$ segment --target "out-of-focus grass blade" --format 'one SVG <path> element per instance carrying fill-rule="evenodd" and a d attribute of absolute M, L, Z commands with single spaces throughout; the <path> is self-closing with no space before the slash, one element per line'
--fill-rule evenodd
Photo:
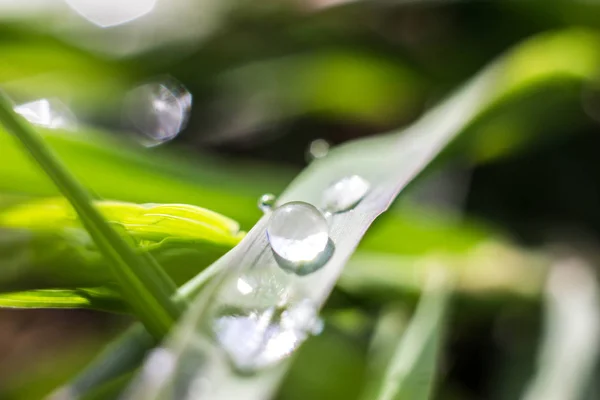
<path fill-rule="evenodd" d="M 524 400 L 577 400 L 582 398 L 587 391 L 597 364 L 600 351 L 600 317 L 598 310 L 600 303 L 600 290 L 594 268 L 581 258 L 570 257 L 557 261 L 551 271 L 546 289 L 546 315 L 545 330 L 538 361 L 538 370 L 528 387 L 523 397 Z"/>
<path fill-rule="evenodd" d="M 6 90 L 27 99 L 51 97 L 68 98 L 78 105 L 78 109 L 87 111 L 105 107 L 127 88 L 133 78 L 122 63 L 107 60 L 71 46 L 45 35 L 36 34 L 30 29 L 14 29 L 2 23 L 2 37 L 11 39 L 0 42 L 0 52 L 3 56 L 3 61 L 0 65 L 0 85 Z M 32 20 L 29 24 L 38 24 Z"/>
<path fill-rule="evenodd" d="M 75 132 L 39 129 L 40 133 L 50 146 L 62 159 L 70 171 L 102 198 L 142 203 L 150 202 L 161 203 L 183 203 L 201 206 L 228 216 L 240 222 L 244 228 L 249 228 L 261 217 L 256 205 L 257 197 L 266 192 L 279 193 L 293 177 L 292 171 L 280 166 L 276 168 L 257 164 L 241 164 L 221 160 L 208 154 L 191 154 L 180 149 L 176 153 L 165 149 L 145 149 L 123 140 L 118 140 L 104 133 L 88 129 Z M 0 165 L 0 192 L 37 196 L 55 196 L 57 191 L 50 182 L 20 150 L 0 126 L 0 147 L 3 161 Z"/>
<path fill-rule="evenodd" d="M 492 64 L 450 98 L 407 129 L 390 135 L 351 142 L 333 149 L 325 157 L 314 162 L 296 178 L 278 200 L 278 204 L 294 201 L 305 201 L 317 205 L 321 204 L 324 190 L 333 182 L 348 175 L 357 174 L 371 183 L 371 190 L 352 211 L 334 215 L 330 222 L 330 238 L 335 244 L 335 253 L 325 267 L 307 276 L 291 280 L 290 286 L 318 306 L 322 305 L 333 288 L 344 266 L 373 220 L 384 211 L 403 188 L 432 161 L 447 144 L 496 105 L 528 93 L 537 88 L 567 83 L 580 84 L 582 80 L 593 80 L 600 66 L 600 39 L 596 34 L 579 29 L 540 36 L 526 43 Z M 172 350 L 174 367 L 166 371 L 160 382 L 150 376 L 143 376 L 138 391 L 131 394 L 147 393 L 147 387 L 154 388 L 157 396 L 168 393 L 174 383 L 182 393 L 188 393 L 194 377 L 210 381 L 212 399 L 219 399 L 221 388 L 227 388 L 228 393 L 234 393 L 242 387 L 249 389 L 245 397 L 249 400 L 273 391 L 275 381 L 266 383 L 259 373 L 255 379 L 248 378 L 242 379 L 234 373 L 215 344 L 203 354 L 198 345 L 203 319 L 208 317 L 214 291 L 206 291 L 183 320 L 183 324 L 165 345 Z M 268 247 L 265 231 L 267 220 L 265 216 L 233 250 L 214 264 L 228 270 L 231 278 L 235 278 L 239 273 L 256 268 L 278 268 Z M 191 371 L 192 377 L 177 376 L 177 371 Z M 190 396 L 197 397 L 207 394 L 199 389 Z M 279 369 L 286 367 L 284 362 Z"/>
<path fill-rule="evenodd" d="M 508 294 L 531 298 L 539 296 L 551 259 L 543 254 L 526 250 L 506 242 L 490 239 L 473 243 L 471 250 L 463 253 L 454 253 L 435 250 L 421 255 L 404 255 L 381 252 L 357 251 L 349 261 L 337 284 L 342 290 L 373 301 L 394 300 L 408 292 L 419 293 L 430 271 L 442 267 L 455 276 L 455 291 L 474 295 L 486 293 Z"/>
<path fill-rule="evenodd" d="M 30 308 L 34 309 L 41 308 L 80 308 L 91 309 L 114 312 L 124 312 L 125 306 L 119 293 L 106 288 L 83 288 L 79 289 L 57 289 L 35 290 L 19 292 L 0 293 L 0 308 Z"/>
<path fill-rule="evenodd" d="M 4 271 L 0 278 L 0 290 L 21 291 L 29 289 L 54 288 L 71 289 L 115 284 L 106 263 L 78 218 L 77 214 L 65 199 L 59 197 L 19 203 L 0 211 L 0 260 Z M 236 222 L 221 215 L 199 207 L 179 204 L 139 204 L 110 201 L 93 201 L 95 205 L 104 218 L 128 239 L 133 241 L 139 250 L 156 258 L 178 284 L 184 283 L 239 242 L 243 235 Z"/>
<path fill-rule="evenodd" d="M 175 291 L 176 286 L 158 265 L 152 262 L 149 257 L 139 256 L 106 222 L 102 216 L 92 204 L 90 197 L 83 187 L 76 181 L 45 144 L 32 127 L 13 111 L 11 102 L 4 94 L 0 93 L 0 121 L 20 142 L 71 203 L 80 216 L 84 225 L 105 257 L 109 260 L 111 270 L 120 285 L 122 295 L 127 299 L 131 307 L 153 335 L 160 337 L 168 332 L 172 324 L 179 315 L 179 307 L 169 298 Z"/>
<path fill-rule="evenodd" d="M 415 313 L 404 334 L 400 339 L 388 366 L 377 396 L 377 400 L 425 400 L 430 399 L 437 368 L 442 336 L 444 328 L 444 318 L 449 296 L 448 283 L 442 281 L 443 275 L 441 279 L 433 284 L 431 288 L 424 292 Z"/>
<path fill-rule="evenodd" d="M 378 319 L 369 345 L 366 380 L 365 384 L 362 390 L 360 398 L 367 400 L 376 399 L 385 378 L 386 370 L 394 355 L 400 339 L 406 331 L 409 321 L 410 316 L 408 308 L 402 304 L 394 303 L 383 308 Z"/>

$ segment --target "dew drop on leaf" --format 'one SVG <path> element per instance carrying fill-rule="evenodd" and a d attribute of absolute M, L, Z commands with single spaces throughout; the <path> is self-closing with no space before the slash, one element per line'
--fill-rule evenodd
<path fill-rule="evenodd" d="M 351 210 L 353 208 L 364 198 L 370 189 L 370 183 L 358 175 L 352 175 L 350 176 L 344 177 L 331 184 L 325 191 L 323 197 L 323 202 L 325 211 L 331 213 L 340 213 Z"/>
<path fill-rule="evenodd" d="M 306 153 L 306 161 L 309 163 L 317 159 L 322 158 L 326 156 L 330 148 L 330 143 L 323 139 L 316 139 L 311 142 L 308 147 Z"/>
<path fill-rule="evenodd" d="M 43 127 L 53 129 L 75 129 L 77 124 L 76 118 L 69 108 L 63 103 L 57 99 L 52 98 L 50 99 L 41 99 L 15 106 L 14 111 L 21 115 L 31 123 Z"/>
<path fill-rule="evenodd" d="M 155 146 L 175 138 L 187 124 L 191 109 L 192 97 L 189 91 L 176 80 L 170 78 L 160 82 L 152 82 L 141 85 L 131 90 L 126 96 L 124 104 L 124 115 L 127 121 L 140 135 L 140 142 L 147 147 Z"/>
<path fill-rule="evenodd" d="M 267 235 L 271 248 L 275 254 L 287 263 L 296 264 L 300 266 L 304 263 L 309 263 L 317 260 L 327 248 L 329 240 L 329 227 L 327 221 L 321 212 L 310 204 L 302 202 L 291 202 L 283 205 L 274 210 L 268 223 Z"/>
<path fill-rule="evenodd" d="M 264 194 L 259 198 L 258 203 L 258 207 L 264 214 L 271 212 L 276 201 L 276 196 L 272 194 L 268 193 Z"/>

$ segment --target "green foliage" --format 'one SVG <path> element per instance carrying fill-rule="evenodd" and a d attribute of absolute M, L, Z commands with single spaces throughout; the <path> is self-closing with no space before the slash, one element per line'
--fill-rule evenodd
<path fill-rule="evenodd" d="M 42 136 L 73 173 L 95 193 L 105 199 L 115 199 L 140 203 L 172 203 L 197 205 L 229 216 L 239 222 L 245 228 L 250 228 L 261 214 L 256 207 L 257 197 L 266 192 L 279 192 L 293 175 L 287 169 L 256 165 L 233 165 L 208 155 L 197 157 L 183 151 L 160 150 L 149 152 L 124 140 L 118 140 L 104 132 L 83 129 L 74 136 L 72 132 L 39 129 Z M 22 196 L 55 196 L 58 192 L 53 185 L 19 149 L 9 135 L 0 128 L 0 145 L 4 162 L 0 166 L 0 192 L 18 194 Z"/>
<path fill-rule="evenodd" d="M 302 14 L 302 26 L 288 15 L 272 25 L 261 19 L 257 30 L 248 15 L 226 27 L 225 32 L 177 65 L 160 65 L 165 61 L 151 53 L 142 57 L 161 59 L 153 62 L 108 61 L 37 34 L 0 42 L 4 62 L 0 66 L 1 87 L 28 99 L 57 94 L 75 100 L 77 108 L 101 115 L 127 87 L 132 79 L 165 68 L 187 78 L 191 86 L 226 91 L 225 103 L 236 105 L 225 112 L 235 125 L 263 89 L 274 98 L 252 109 L 260 123 L 273 124 L 308 114 L 336 122 L 374 124 L 377 131 L 417 112 L 423 100 L 438 94 L 425 91 L 432 85 L 452 87 L 484 59 L 524 34 L 516 25 L 510 40 L 485 40 L 483 52 L 472 46 L 474 38 L 461 38 L 469 51 L 457 53 L 450 37 L 443 47 L 418 45 L 419 29 L 410 29 L 414 38 L 392 31 L 382 23 L 358 24 L 337 8 L 328 13 Z M 262 192 L 281 193 L 295 171 L 281 166 L 231 162 L 213 156 L 192 154 L 177 148 L 148 150 L 85 127 L 78 133 L 40 129 L 40 133 L 75 176 L 103 200 L 88 201 L 131 248 L 143 274 L 156 268 L 155 259 L 177 285 L 187 284 L 171 299 L 181 303 L 194 296 L 207 280 L 231 265 L 214 263 L 242 239 L 239 227 L 250 229 L 261 216 L 254 203 Z M 495 228 L 433 214 L 428 209 L 400 204 L 375 223 L 343 269 L 327 314 L 341 303 L 363 319 L 343 333 L 329 330 L 302 349 L 281 391 L 280 398 L 355 398 L 364 383 L 365 344 L 374 309 L 397 300 L 409 305 L 432 271 L 443 269 L 453 276 L 453 290 L 478 304 L 500 292 L 518 297 L 539 298 L 551 256 L 541 251 L 520 248 Z M 83 216 L 83 222 L 64 199 L 35 197 L 57 195 L 56 188 L 0 126 L 0 308 L 85 308 L 131 313 L 147 321 L 153 311 L 126 305 L 106 255 L 108 246 L 94 243 L 100 233 Z M 552 137 L 555 132 L 575 132 L 582 123 L 567 112 L 580 102 L 581 86 L 593 83 L 600 69 L 600 35 L 595 30 L 578 28 L 538 35 L 507 53 L 479 76 L 476 93 L 446 113 L 436 109 L 415 126 L 424 134 L 442 132 L 439 148 L 454 140 L 444 156 L 460 156 L 476 163 L 490 162 Z M 381 399 L 426 399 L 432 394 L 448 294 L 425 292 L 406 332 L 401 325 L 395 334 L 400 340 L 388 340 L 384 351 L 393 356 L 386 376 L 380 368 Z M 329 155 L 339 163 L 315 162 L 284 194 L 284 199 L 303 198 L 312 202 L 337 173 L 349 174 L 369 161 L 375 181 L 392 170 L 406 172 L 406 180 L 390 178 L 384 188 L 396 191 L 431 161 L 418 145 L 412 153 L 399 146 L 385 170 L 380 162 L 396 140 L 374 139 Z M 146 351 L 157 343 L 139 324 L 99 358 L 71 387 L 81 393 L 138 366 Z M 556 0 L 543 9 L 554 26 L 593 19 L 598 7 Z M 397 40 L 413 50 L 416 61 L 397 55 L 397 47 L 380 50 L 363 37 L 366 29 L 385 39 L 384 47 Z M 493 12 L 510 8 L 537 14 L 538 4 L 491 5 Z M 365 231 L 369 218 L 345 224 L 343 236 Z M 42 393 L 23 385 L 26 398 Z M 497 37 L 493 21 L 489 22 L 489 37 Z M 349 256 L 355 244 L 338 249 Z M 341 7 L 351 13 L 364 8 L 362 3 L 355 8 Z M 387 199 L 373 208 L 382 211 L 387 205 Z M 51 79 L 35 78 L 51 70 Z M 120 376 L 119 389 L 131 375 Z M 336 277 L 328 276 L 327 283 L 332 288 Z M 415 169 L 410 163 L 422 156 Z M 315 185 L 302 185 L 313 178 Z"/>
<path fill-rule="evenodd" d="M 138 256 L 135 252 L 106 222 L 91 202 L 91 198 L 86 191 L 49 149 L 31 126 L 13 111 L 11 101 L 4 95 L 0 93 L 0 121 L 17 139 L 69 201 L 77 212 L 84 226 L 104 256 L 108 260 L 111 272 L 119 284 L 120 292 L 151 333 L 157 337 L 166 334 L 179 314 L 178 306 L 169 298 L 175 292 L 175 285 L 156 262 L 150 256 Z"/>
<path fill-rule="evenodd" d="M 426 400 L 431 398 L 435 379 L 444 327 L 444 319 L 448 302 L 449 292 L 446 281 L 442 283 L 433 281 L 448 279 L 443 274 L 436 276 L 434 271 L 431 277 L 432 288 L 425 292 L 409 324 L 394 350 L 377 395 L 377 400 Z"/>
<path fill-rule="evenodd" d="M 75 212 L 64 198 L 51 198 L 20 203 L 0 211 L 0 229 L 6 239 L 0 243 L 0 256 L 5 269 L 1 280 L 3 291 L 14 291 L 0 295 L 0 306 L 28 308 L 57 308 L 74 307 L 125 310 L 126 306 L 119 302 L 120 297 L 114 290 L 116 282 L 110 273 L 105 260 L 84 228 Z M 152 204 L 140 205 L 132 203 L 98 200 L 93 203 L 104 218 L 140 251 L 158 260 L 176 283 L 183 284 L 238 243 L 243 236 L 238 224 L 228 218 L 199 207 L 179 204 Z M 53 290 L 21 291 L 25 289 L 39 289 L 42 284 Z"/>

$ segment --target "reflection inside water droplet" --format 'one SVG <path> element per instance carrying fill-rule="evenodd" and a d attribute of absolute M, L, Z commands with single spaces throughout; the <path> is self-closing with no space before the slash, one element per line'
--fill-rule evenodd
<path fill-rule="evenodd" d="M 276 196 L 272 194 L 266 193 L 268 194 L 263 194 L 259 199 L 258 204 L 258 208 L 265 214 L 271 211 L 276 201 Z"/>
<path fill-rule="evenodd" d="M 162 82 L 153 82 L 141 85 L 129 92 L 125 98 L 124 109 L 124 115 L 129 123 L 140 133 L 140 142 L 147 146 L 154 146 L 165 142 L 174 139 L 186 125 L 191 111 L 192 97 L 185 87 L 173 79 L 166 79 Z"/>
<path fill-rule="evenodd" d="M 330 239 L 328 239 L 328 243 L 323 251 L 319 253 L 316 257 L 309 261 L 297 262 L 290 262 L 281 257 L 276 253 L 274 253 L 274 257 L 280 267 L 284 270 L 295 274 L 301 276 L 307 275 L 318 270 L 324 266 L 334 254 L 335 248 L 334 242 Z"/>
<path fill-rule="evenodd" d="M 322 139 L 316 139 L 311 142 L 307 148 L 306 157 L 307 162 L 309 163 L 317 159 L 325 157 L 329 151 L 331 145 L 326 140 Z"/>
<path fill-rule="evenodd" d="M 52 99 L 41 99 L 19 105 L 14 107 L 14 111 L 21 115 L 31 123 L 37 125 L 52 129 L 75 129 L 77 124 L 75 116 L 67 106 L 59 100 L 51 98 Z"/>
<path fill-rule="evenodd" d="M 327 212 L 334 213 L 341 213 L 352 209 L 364 198 L 370 189 L 370 183 L 358 175 L 353 175 L 351 176 L 343 177 L 329 186 L 324 192 L 323 199 L 324 208 Z"/>
<path fill-rule="evenodd" d="M 308 203 L 300 202 L 291 202 L 285 204 L 273 211 L 267 227 L 267 235 L 272 251 L 288 263 L 302 263 L 315 261 L 326 248 L 329 240 L 329 229 L 327 221 L 318 209 Z"/>

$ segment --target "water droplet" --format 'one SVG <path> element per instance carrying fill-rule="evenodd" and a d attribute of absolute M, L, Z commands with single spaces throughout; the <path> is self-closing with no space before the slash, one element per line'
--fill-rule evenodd
<path fill-rule="evenodd" d="M 309 145 L 307 149 L 306 155 L 306 159 L 308 163 L 326 156 L 330 148 L 330 143 L 323 139 L 317 139 L 312 141 Z"/>
<path fill-rule="evenodd" d="M 318 258 L 327 247 L 329 240 L 329 229 L 327 221 L 318 209 L 308 203 L 300 202 L 291 202 L 285 204 L 273 211 L 267 229 L 267 235 L 273 252 L 283 260 L 293 264 L 299 264 L 311 262 Z"/>
<path fill-rule="evenodd" d="M 50 99 L 41 99 L 19 105 L 14 107 L 14 111 L 21 115 L 31 123 L 37 125 L 52 129 L 74 129 L 77 125 L 75 116 L 66 105 L 57 99 L 52 98 Z"/>
<path fill-rule="evenodd" d="M 324 193 L 323 200 L 325 210 L 332 213 L 339 213 L 347 211 L 355 207 L 367 194 L 370 188 L 370 183 L 358 175 L 353 175 L 351 176 L 344 177 L 335 182 L 326 189 Z"/>
<path fill-rule="evenodd" d="M 144 0 L 128 1 L 124 2 L 119 0 L 107 0 L 100 2 L 84 0 L 66 0 L 67 4 L 76 12 L 90 22 L 100 27 L 105 28 L 122 24 L 133 21 L 150 12 L 155 6 L 157 0 Z"/>
<path fill-rule="evenodd" d="M 304 340 L 310 336 L 320 324 L 316 308 L 308 299 L 293 303 L 283 303 L 260 308 L 250 308 L 246 306 L 239 308 L 224 308 L 214 318 L 212 327 L 214 336 L 237 371 L 247 374 L 276 364 L 292 354 Z"/>
<path fill-rule="evenodd" d="M 125 98 L 124 109 L 124 114 L 127 119 L 141 135 L 140 141 L 146 146 L 155 146 L 175 138 L 186 125 L 191 111 L 192 97 L 185 87 L 170 77 L 162 82 L 153 82 L 141 85 L 129 92 Z"/>
<path fill-rule="evenodd" d="M 276 201 L 276 196 L 272 194 L 263 194 L 259 199 L 258 203 L 258 207 L 264 214 L 271 212 L 274 205 Z"/>

